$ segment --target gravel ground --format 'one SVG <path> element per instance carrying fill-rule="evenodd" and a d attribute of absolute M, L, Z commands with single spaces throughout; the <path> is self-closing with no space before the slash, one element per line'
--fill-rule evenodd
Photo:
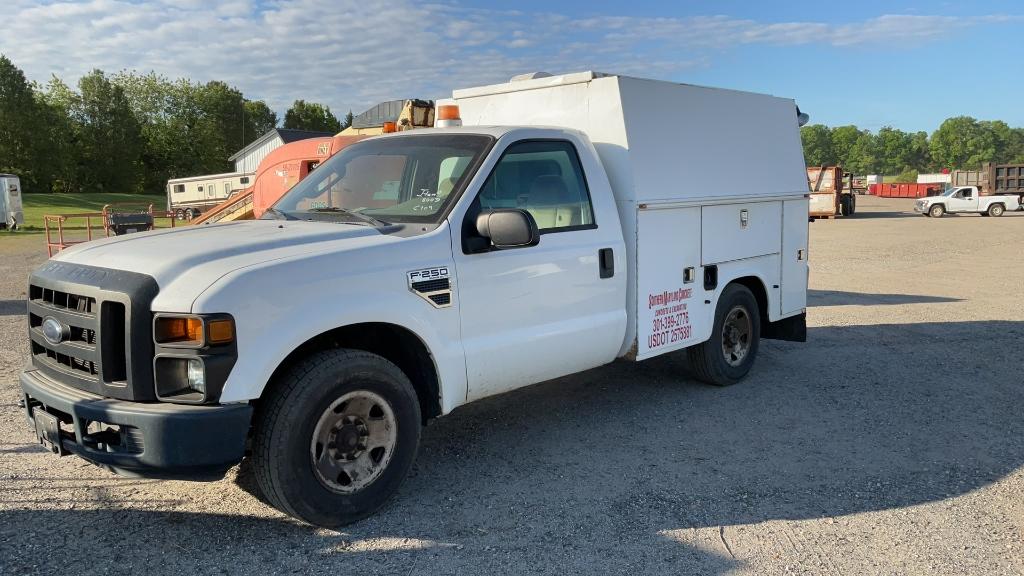
<path fill-rule="evenodd" d="M 57 459 L 37 447 L 18 409 L 16 374 L 27 357 L 23 303 L 26 273 L 44 258 L 41 236 L 0 236 L 0 573 L 112 572 L 247 573 L 453 574 L 457 573 L 848 574 L 1024 574 L 1024 407 L 1020 355 L 1024 332 L 1022 248 L 1024 213 L 995 219 L 964 215 L 932 220 L 909 213 L 910 201 L 863 198 L 854 218 L 812 223 L 809 343 L 766 343 L 750 378 L 726 390 L 703 386 L 686 377 L 684 360 L 676 355 L 637 364 L 619 363 L 468 405 L 426 428 L 418 463 L 397 497 L 377 515 L 339 532 L 306 528 L 263 506 L 250 492 L 251 479 L 244 469 L 215 484 L 121 479 L 74 458 Z"/>

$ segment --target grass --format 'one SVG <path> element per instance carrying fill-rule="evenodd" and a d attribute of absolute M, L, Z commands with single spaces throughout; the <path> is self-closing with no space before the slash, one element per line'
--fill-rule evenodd
<path fill-rule="evenodd" d="M 40 231 L 44 229 L 44 215 L 51 215 L 86 213 L 99 213 L 104 205 L 117 203 L 152 204 L 155 211 L 163 210 L 166 205 L 166 198 L 162 195 L 99 193 L 93 194 L 84 193 L 80 194 L 27 194 L 23 195 L 24 231 Z M 66 221 L 66 229 L 84 229 L 85 219 L 72 218 Z M 170 225 L 169 219 L 157 218 L 156 227 L 166 227 Z M 93 226 L 102 226 L 101 219 L 94 219 Z"/>

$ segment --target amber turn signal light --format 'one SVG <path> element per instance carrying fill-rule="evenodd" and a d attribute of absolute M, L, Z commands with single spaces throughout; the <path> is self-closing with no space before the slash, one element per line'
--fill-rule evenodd
<path fill-rule="evenodd" d="M 224 344 L 233 341 L 235 333 L 233 321 L 229 319 L 218 319 L 209 321 L 207 325 L 207 336 L 209 344 Z"/>
<path fill-rule="evenodd" d="M 198 317 L 186 316 L 161 316 L 156 319 L 154 325 L 154 339 L 159 344 L 171 344 L 201 346 L 204 341 L 202 320 Z"/>

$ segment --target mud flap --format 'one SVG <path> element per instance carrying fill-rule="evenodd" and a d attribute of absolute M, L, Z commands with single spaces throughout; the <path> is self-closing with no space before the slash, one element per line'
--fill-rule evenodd
<path fill-rule="evenodd" d="M 764 324 L 761 331 L 761 337 L 767 339 L 801 342 L 807 342 L 806 312 L 774 322 Z"/>

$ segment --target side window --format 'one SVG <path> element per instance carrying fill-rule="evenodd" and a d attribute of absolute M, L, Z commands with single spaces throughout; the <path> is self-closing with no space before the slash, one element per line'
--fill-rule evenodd
<path fill-rule="evenodd" d="M 183 193 L 185 190 L 185 185 L 183 184 L 175 184 L 173 188 L 173 192 L 176 193 Z"/>
<path fill-rule="evenodd" d="M 589 193 L 576 152 L 571 143 L 564 141 L 525 141 L 510 145 L 482 187 L 478 197 L 481 210 L 512 208 L 523 208 L 534 217 L 541 232 L 595 225 Z"/>

